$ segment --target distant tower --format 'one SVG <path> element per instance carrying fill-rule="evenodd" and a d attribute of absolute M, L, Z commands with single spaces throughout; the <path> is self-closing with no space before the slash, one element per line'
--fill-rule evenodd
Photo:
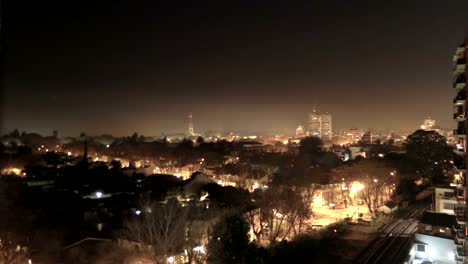
<path fill-rule="evenodd" d="M 192 117 L 192 113 L 190 113 L 188 117 L 189 118 L 188 133 L 189 136 L 193 136 L 195 135 L 194 130 L 193 120 Z"/>
<path fill-rule="evenodd" d="M 332 115 L 328 113 L 320 113 L 315 109 L 313 109 L 313 112 L 309 114 L 309 125 L 308 129 L 309 135 L 319 137 L 323 139 L 327 139 L 331 140 L 332 134 Z"/>

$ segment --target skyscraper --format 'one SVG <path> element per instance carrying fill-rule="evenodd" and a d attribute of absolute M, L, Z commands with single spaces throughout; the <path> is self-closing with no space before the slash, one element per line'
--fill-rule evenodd
<path fill-rule="evenodd" d="M 193 120 L 192 117 L 192 113 L 190 113 L 188 117 L 189 118 L 188 122 L 189 120 L 188 129 L 188 136 L 193 136 L 195 135 L 194 130 Z"/>
<path fill-rule="evenodd" d="M 312 113 L 309 114 L 309 123 L 308 134 L 311 136 L 316 136 L 325 139 L 331 140 L 332 134 L 332 115 L 328 113 L 324 113 L 324 114 L 318 112 L 314 109 Z"/>

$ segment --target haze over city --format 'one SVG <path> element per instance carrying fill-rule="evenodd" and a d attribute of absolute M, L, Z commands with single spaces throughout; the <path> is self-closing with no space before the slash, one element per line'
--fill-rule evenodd
<path fill-rule="evenodd" d="M 313 108 L 332 113 L 336 130 L 352 127 L 384 129 L 417 129 L 426 116 L 431 116 L 443 127 L 451 127 L 451 93 L 447 91 L 451 84 L 451 57 L 468 25 L 468 2 L 463 0 L 441 1 L 332 1 L 288 2 L 288 8 L 279 3 L 259 1 L 175 3 L 170 1 L 80 1 L 76 2 L 32 1 L 27 4 L 17 1 L 5 1 L 4 10 L 6 57 L 3 101 L 2 106 L 3 132 L 17 129 L 49 134 L 55 128 L 65 135 L 76 135 L 80 133 L 126 135 L 136 132 L 147 135 L 160 135 L 166 132 L 187 131 L 187 114 L 192 113 L 197 131 L 237 131 L 293 134 L 296 126 L 307 122 L 307 115 Z"/>
<path fill-rule="evenodd" d="M 468 98 L 468 0 L 393 0 L 267 1 L 263 0 L 203 1 L 114 0 L 40 1 L 4 0 L 0 4 L 0 264 L 379 264 L 468 264 L 468 179 L 467 172 Z"/>

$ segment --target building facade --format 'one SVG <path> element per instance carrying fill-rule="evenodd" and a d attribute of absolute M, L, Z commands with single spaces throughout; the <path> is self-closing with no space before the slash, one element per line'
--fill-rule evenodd
<path fill-rule="evenodd" d="M 323 139 L 331 140 L 332 136 L 332 115 L 329 113 L 320 113 L 318 112 L 314 109 L 312 113 L 309 114 L 309 121 L 308 134 L 311 136 L 315 136 L 319 137 Z"/>
<path fill-rule="evenodd" d="M 430 212 L 426 211 L 421 215 L 417 231 L 414 238 L 414 242 L 411 248 L 409 256 L 405 263 L 410 264 L 436 263 L 453 264 L 464 263 L 458 261 L 456 249 L 456 235 L 453 226 L 457 225 L 456 216 L 442 213 Z"/>
<path fill-rule="evenodd" d="M 456 232 L 455 241 L 456 246 L 455 255 L 457 263 L 466 263 L 466 248 L 465 243 L 468 233 L 468 229 L 466 224 L 467 214 L 466 206 L 468 198 L 466 190 L 467 183 L 466 170 L 466 115 L 467 111 L 466 98 L 466 80 L 467 74 L 466 59 L 468 56 L 468 34 L 464 41 L 456 50 L 453 60 L 453 87 L 455 90 L 456 95 L 453 101 L 454 107 L 454 113 L 453 117 L 456 122 L 456 128 L 453 132 L 456 138 L 456 144 L 455 153 L 457 154 L 454 160 L 454 164 L 456 169 L 455 181 L 452 185 L 456 188 L 455 193 L 457 199 L 457 203 L 454 207 L 454 211 L 457 221 L 457 225 L 454 227 Z"/>
<path fill-rule="evenodd" d="M 304 126 L 300 125 L 296 128 L 296 131 L 295 136 L 297 137 L 301 137 L 305 136 L 305 133 Z"/>

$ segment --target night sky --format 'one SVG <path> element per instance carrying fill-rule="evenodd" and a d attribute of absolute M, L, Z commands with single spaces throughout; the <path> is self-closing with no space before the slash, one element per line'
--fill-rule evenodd
<path fill-rule="evenodd" d="M 126 135 L 135 132 L 156 136 L 164 132 L 186 131 L 188 113 L 193 112 L 195 130 L 268 132 L 292 134 L 297 125 L 306 123 L 307 115 L 314 107 L 333 114 L 335 131 L 352 127 L 384 129 L 416 129 L 427 115 L 434 117 L 442 127 L 456 126 L 452 119 L 454 90 L 452 86 L 451 60 L 455 50 L 468 30 L 468 0 L 435 0 L 367 1 L 337 0 L 292 2 L 254 1 L 107 1 L 28 1 L 14 0 L 4 3 L 4 17 L 6 52 L 2 113 L 4 133 L 15 128 L 47 134 L 57 128 L 62 135 L 76 136 L 83 131 L 93 135 L 108 133 Z"/>

